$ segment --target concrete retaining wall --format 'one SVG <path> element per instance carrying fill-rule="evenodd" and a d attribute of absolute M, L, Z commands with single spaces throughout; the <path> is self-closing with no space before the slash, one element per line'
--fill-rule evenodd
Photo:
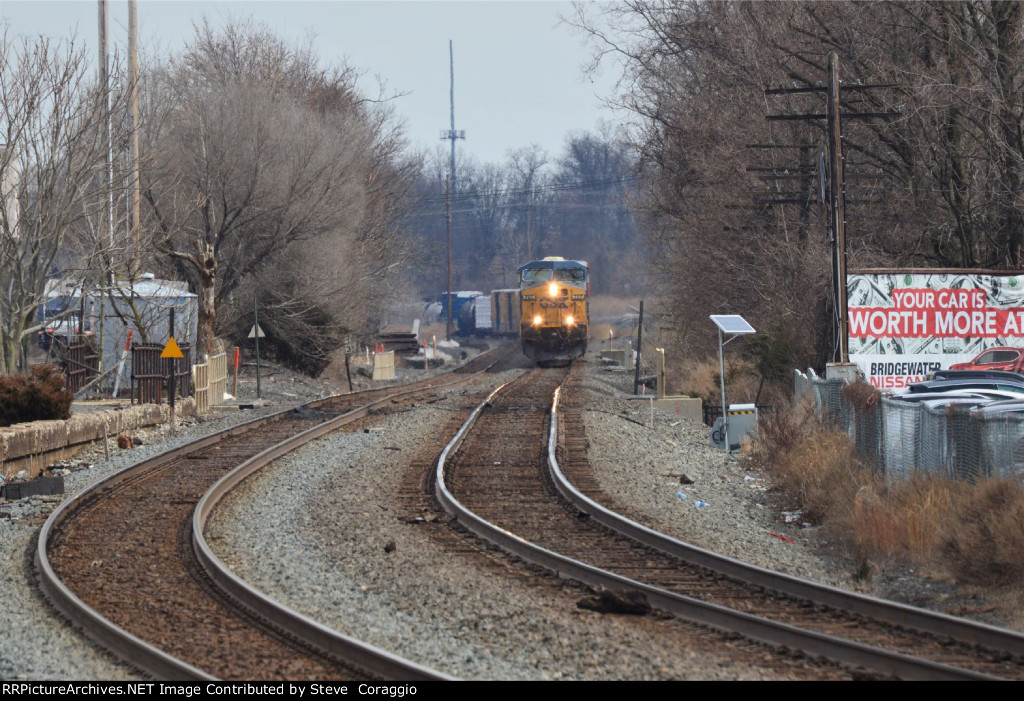
<path fill-rule="evenodd" d="M 65 421 L 39 421 L 0 428 L 0 471 L 6 481 L 21 469 L 28 469 L 30 477 L 34 477 L 53 462 L 68 458 L 84 446 L 104 438 L 104 428 L 107 436 L 115 438 L 120 434 L 139 428 L 164 423 L 169 420 L 170 410 L 169 405 L 142 404 L 116 409 L 78 414 Z M 186 416 L 195 414 L 195 400 L 189 397 L 176 401 L 176 416 Z"/>

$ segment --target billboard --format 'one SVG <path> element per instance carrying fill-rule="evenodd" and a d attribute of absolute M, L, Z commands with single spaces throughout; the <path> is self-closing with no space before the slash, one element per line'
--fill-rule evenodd
<path fill-rule="evenodd" d="M 988 349 L 1000 347 L 1024 348 L 1024 275 L 994 271 L 958 270 L 918 270 L 904 271 L 878 270 L 849 273 L 847 279 L 849 360 L 858 364 L 868 381 L 882 389 L 899 389 L 939 369 L 948 369 L 952 364 L 969 362 Z"/>

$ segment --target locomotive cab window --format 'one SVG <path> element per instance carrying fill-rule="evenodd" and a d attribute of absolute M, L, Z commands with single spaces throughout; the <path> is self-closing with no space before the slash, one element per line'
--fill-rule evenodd
<path fill-rule="evenodd" d="M 554 271 L 550 269 L 525 269 L 522 273 L 522 278 L 523 282 L 541 282 L 551 279 Z"/>
<path fill-rule="evenodd" d="M 578 268 L 565 268 L 557 270 L 557 279 L 565 281 L 583 281 L 585 278 L 585 271 Z"/>

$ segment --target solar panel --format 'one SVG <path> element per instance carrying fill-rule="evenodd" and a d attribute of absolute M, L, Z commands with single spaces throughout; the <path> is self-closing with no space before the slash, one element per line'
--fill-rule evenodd
<path fill-rule="evenodd" d="M 710 315 L 710 318 L 723 333 L 736 335 L 741 334 L 751 334 L 756 333 L 753 327 L 739 315 Z"/>

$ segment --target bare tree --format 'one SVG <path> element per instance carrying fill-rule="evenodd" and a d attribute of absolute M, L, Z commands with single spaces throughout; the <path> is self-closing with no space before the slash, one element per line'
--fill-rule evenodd
<path fill-rule="evenodd" d="M 221 33 L 204 23 L 182 58 L 171 61 L 157 74 L 167 103 L 152 106 L 162 112 L 162 122 L 154 125 L 148 142 L 158 162 L 145 193 L 154 226 L 160 231 L 159 249 L 184 265 L 199 294 L 199 349 L 210 353 L 217 328 L 218 307 L 243 289 L 259 289 L 271 300 L 282 300 L 282 318 L 307 310 L 311 318 L 335 319 L 323 309 L 330 295 L 356 281 L 379 280 L 404 254 L 394 234 L 399 215 L 396 204 L 408 168 L 397 159 L 401 141 L 386 112 L 360 98 L 355 89 L 355 73 L 344 67 L 321 70 L 309 44 L 291 48 L 262 28 L 247 24 L 227 26 Z M 279 273 L 283 270 L 302 270 L 307 279 L 291 285 Z M 332 259 L 338 266 L 328 270 L 320 262 Z M 275 280 L 283 286 L 275 290 L 263 284 Z M 301 290 L 307 296 L 284 303 Z M 311 279 L 314 272 L 330 280 Z"/>
<path fill-rule="evenodd" d="M 842 91 L 845 113 L 903 110 L 894 121 L 844 119 L 844 148 L 848 172 L 846 221 L 851 266 L 953 266 L 1020 267 L 1022 242 L 1022 60 L 1023 6 L 1020 2 L 960 2 L 938 3 L 703 2 L 630 0 L 606 8 L 580 4 L 570 21 L 593 39 L 596 54 L 616 53 L 626 65 L 615 104 L 633 115 L 631 136 L 641 160 L 643 216 L 654 252 L 652 262 L 677 314 L 681 339 L 692 346 L 709 311 L 741 310 L 793 348 L 793 363 L 826 358 L 831 345 L 825 212 L 806 181 L 786 198 L 800 202 L 769 206 L 772 170 L 811 168 L 794 145 L 820 143 L 823 124 L 767 122 L 766 114 L 822 112 L 820 99 L 813 96 L 766 96 L 766 87 L 814 86 L 824 79 L 828 52 L 839 53 L 843 82 L 896 83 L 896 90 Z"/>
<path fill-rule="evenodd" d="M 89 237 L 89 228 L 106 229 L 109 190 L 105 175 L 105 157 L 108 147 L 105 126 L 106 104 L 101 91 L 90 81 L 88 61 L 74 40 L 55 44 L 43 37 L 13 41 L 6 26 L 0 39 L 0 139 L 0 179 L 3 183 L 0 215 L 0 372 L 11 373 L 26 366 L 25 353 L 30 336 L 42 326 L 35 315 L 47 299 L 47 281 L 60 276 L 81 282 L 93 271 L 106 267 L 117 249 L 124 246 L 123 238 Z"/>

